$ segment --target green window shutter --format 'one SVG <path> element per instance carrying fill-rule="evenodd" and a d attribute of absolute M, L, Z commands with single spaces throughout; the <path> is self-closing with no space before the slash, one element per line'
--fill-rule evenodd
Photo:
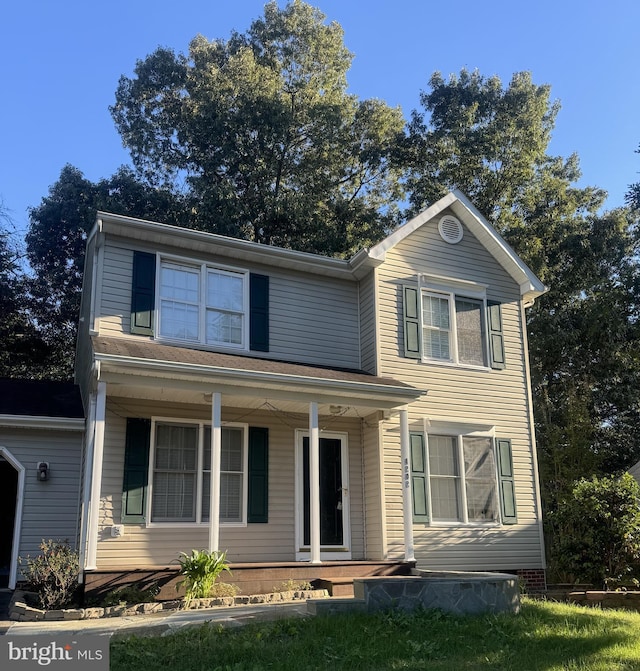
<path fill-rule="evenodd" d="M 249 523 L 268 523 L 268 428 L 249 427 L 248 446 L 248 513 L 247 518 Z"/>
<path fill-rule="evenodd" d="M 423 433 L 410 433 L 410 439 L 412 490 L 413 522 L 418 523 L 429 523 L 428 504 L 428 488 L 426 462 L 425 439 Z"/>
<path fill-rule="evenodd" d="M 512 448 L 510 439 L 496 439 L 498 468 L 502 518 L 503 524 L 517 524 L 517 517 L 515 486 L 512 458 Z"/>
<path fill-rule="evenodd" d="M 490 364 L 492 369 L 504 369 L 506 365 L 505 362 L 505 354 L 501 307 L 500 303 L 493 301 L 487 301 L 488 324 L 489 328 L 490 354 Z"/>
<path fill-rule="evenodd" d="M 249 330 L 250 350 L 269 352 L 269 277 L 252 273 L 250 275 L 250 309 Z"/>
<path fill-rule="evenodd" d="M 150 419 L 127 418 L 126 433 L 123 485 L 121 522 L 131 524 L 143 524 L 146 520 L 146 495 L 148 475 L 148 466 L 150 442 L 151 424 Z"/>
<path fill-rule="evenodd" d="M 146 335 L 153 335 L 155 298 L 155 276 L 156 258 L 154 254 L 144 252 L 134 251 L 133 260 L 132 294 L 131 307 L 131 333 Z"/>
<path fill-rule="evenodd" d="M 402 288 L 403 292 L 403 311 L 404 333 L 404 357 L 421 359 L 420 309 L 420 293 L 417 287 L 404 285 Z"/>

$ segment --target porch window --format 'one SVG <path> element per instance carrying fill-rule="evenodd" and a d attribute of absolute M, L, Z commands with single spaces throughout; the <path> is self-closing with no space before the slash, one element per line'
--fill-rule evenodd
<path fill-rule="evenodd" d="M 211 482 L 211 427 L 198 423 L 184 423 L 156 422 L 153 456 L 152 495 L 151 522 L 178 522 L 209 523 Z M 220 523 L 241 524 L 246 522 L 246 488 L 247 462 L 246 431 L 244 426 L 226 426 L 221 429 L 221 474 Z"/>
<path fill-rule="evenodd" d="M 247 337 L 248 289 L 248 276 L 246 272 L 214 267 L 203 264 L 186 264 L 162 258 L 160 265 L 159 326 L 159 337 L 182 342 L 245 348 Z"/>

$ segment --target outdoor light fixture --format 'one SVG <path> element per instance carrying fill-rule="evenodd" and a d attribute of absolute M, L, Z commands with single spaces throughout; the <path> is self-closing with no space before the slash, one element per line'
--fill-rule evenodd
<path fill-rule="evenodd" d="M 39 462 L 37 465 L 37 476 L 39 481 L 47 481 L 49 476 L 49 462 Z"/>

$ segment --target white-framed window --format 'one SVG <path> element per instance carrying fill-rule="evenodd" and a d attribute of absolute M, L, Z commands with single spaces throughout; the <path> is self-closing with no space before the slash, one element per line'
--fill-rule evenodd
<path fill-rule="evenodd" d="M 422 340 L 422 352 L 425 360 L 446 362 L 470 366 L 487 367 L 488 363 L 487 328 L 486 323 L 486 304 L 484 299 L 426 289 L 421 289 Z"/>
<path fill-rule="evenodd" d="M 486 524 L 499 522 L 498 476 L 493 438 L 491 436 L 429 433 L 426 437 L 427 495 L 430 513 L 430 520 L 434 523 Z"/>
<path fill-rule="evenodd" d="M 248 313 L 248 271 L 213 266 L 203 263 L 194 263 L 172 258 L 161 258 L 158 267 L 158 337 L 180 342 L 247 349 Z"/>
<path fill-rule="evenodd" d="M 151 523 L 208 524 L 209 520 L 211 481 L 211 426 L 201 422 L 197 422 L 157 418 L 152 421 L 151 457 L 149 470 Z M 248 431 L 246 426 L 241 424 L 231 424 L 221 427 L 220 524 L 246 525 L 247 497 Z"/>

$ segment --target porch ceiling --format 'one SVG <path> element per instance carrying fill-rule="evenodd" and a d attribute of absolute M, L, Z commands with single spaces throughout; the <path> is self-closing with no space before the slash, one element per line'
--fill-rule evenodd
<path fill-rule="evenodd" d="M 288 412 L 307 412 L 309 401 L 318 402 L 320 414 L 344 413 L 346 408 L 371 412 L 375 410 L 388 410 L 404 406 L 426 392 L 391 379 L 374 376 L 362 372 L 318 367 L 162 345 L 146 340 L 117 338 L 95 337 L 93 341 L 95 359 L 98 365 L 98 379 L 107 382 L 110 394 L 131 398 L 142 398 L 194 404 L 209 404 L 208 395 L 215 391 L 224 395 L 224 405 L 258 409 L 273 400 L 280 410 Z"/>

